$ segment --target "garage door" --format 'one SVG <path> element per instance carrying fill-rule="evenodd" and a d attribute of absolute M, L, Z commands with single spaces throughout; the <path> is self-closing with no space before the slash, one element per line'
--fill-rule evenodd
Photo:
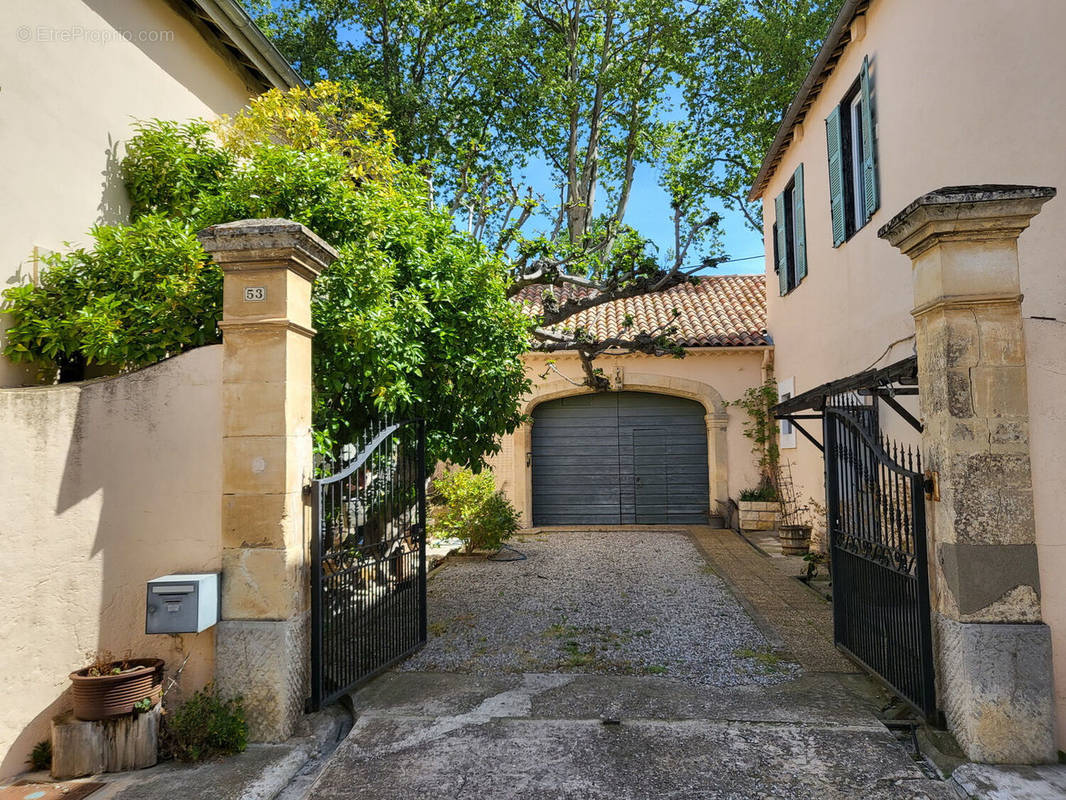
<path fill-rule="evenodd" d="M 633 392 L 609 392 L 545 402 L 535 409 L 532 437 L 533 521 L 535 525 L 706 523 L 709 509 L 707 442 L 703 407 L 696 402 L 667 396 Z"/>

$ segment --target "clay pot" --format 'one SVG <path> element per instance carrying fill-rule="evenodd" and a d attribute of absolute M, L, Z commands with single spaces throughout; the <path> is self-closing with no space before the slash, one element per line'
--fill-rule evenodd
<path fill-rule="evenodd" d="M 73 711 L 77 719 L 90 721 L 110 718 L 132 713 L 135 704 L 147 697 L 151 698 L 153 707 L 161 700 L 164 662 L 160 659 L 131 659 L 124 662 L 115 662 L 114 666 L 125 664 L 132 668 L 118 674 L 88 676 L 89 666 L 70 674 L 74 706 Z"/>

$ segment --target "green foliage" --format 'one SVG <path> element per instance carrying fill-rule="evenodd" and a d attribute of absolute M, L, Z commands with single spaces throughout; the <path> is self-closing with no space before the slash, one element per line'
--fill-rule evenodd
<path fill-rule="evenodd" d="M 435 508 L 430 534 L 437 538 L 456 538 L 464 542 L 468 549 L 496 550 L 519 529 L 519 515 L 505 495 L 497 489 L 491 472 L 485 471 L 478 473 L 460 469 L 449 472 L 433 482 L 433 497 Z"/>
<path fill-rule="evenodd" d="M 135 221 L 149 214 L 162 214 L 190 219 L 196 215 L 196 203 L 202 195 L 214 193 L 222 179 L 233 167 L 233 156 L 217 144 L 208 124 L 200 119 L 183 124 L 169 121 L 155 120 L 135 123 L 135 134 L 128 143 L 120 169 L 131 202 L 130 219 Z"/>
<path fill-rule="evenodd" d="M 4 293 L 13 324 L 7 333 L 6 356 L 17 362 L 42 362 L 72 369 L 75 380 L 78 365 L 107 364 L 129 369 L 149 364 L 193 347 L 217 341 L 221 301 L 221 271 L 206 256 L 189 227 L 184 222 L 150 214 L 127 226 L 100 226 L 93 229 L 94 247 L 48 256 L 39 285 L 25 284 L 12 287 Z"/>
<path fill-rule="evenodd" d="M 741 490 L 739 494 L 739 500 L 743 502 L 774 502 L 780 499 L 776 491 L 771 485 L 760 485 L 760 486 Z"/>
<path fill-rule="evenodd" d="M 247 745 L 248 733 L 242 696 L 223 698 L 213 684 L 198 691 L 175 711 L 164 716 L 166 744 L 174 757 L 181 761 L 195 762 L 218 756 L 232 755 L 244 751 Z"/>
<path fill-rule="evenodd" d="M 544 162 L 565 190 L 559 200 L 530 196 L 537 211 L 530 221 L 546 236 L 558 215 L 564 215 L 566 242 L 576 245 L 591 221 L 606 213 L 622 224 L 618 201 L 628 196 L 634 168 L 653 169 L 671 200 L 671 221 L 678 225 L 677 252 L 692 231 L 705 251 L 714 248 L 717 224 L 706 225 L 714 199 L 743 210 L 756 229 L 758 209 L 749 208 L 745 196 L 789 102 L 803 80 L 841 0 L 702 0 L 681 4 L 666 0 L 625 0 L 582 3 L 454 0 L 430 3 L 373 0 L 252 0 L 250 6 L 260 25 L 296 63 L 306 78 L 353 79 L 388 110 L 401 158 L 432 173 L 441 199 L 453 210 L 498 218 L 485 229 L 507 231 L 513 199 L 523 202 L 527 195 L 509 183 L 532 160 Z"/>
<path fill-rule="evenodd" d="M 52 746 L 49 738 L 41 741 L 34 746 L 26 763 L 30 764 L 33 770 L 38 771 L 50 770 L 52 759 Z"/>
<path fill-rule="evenodd" d="M 744 424 L 744 435 L 752 441 L 760 474 L 760 488 L 772 491 L 777 500 L 777 492 L 773 488 L 776 483 L 780 456 L 779 449 L 777 422 L 772 413 L 772 409 L 778 402 L 778 394 L 776 380 L 770 375 L 762 384 L 747 389 L 741 398 L 726 404 L 743 408 L 748 416 Z"/>
<path fill-rule="evenodd" d="M 803 559 L 805 563 L 805 577 L 809 582 L 819 575 L 819 567 L 827 564 L 828 558 L 826 553 L 812 551 L 803 555 Z"/>
<path fill-rule="evenodd" d="M 740 209 L 753 229 L 762 231 L 758 207 L 750 207 L 745 199 L 787 107 L 802 82 L 841 4 L 840 0 L 715 0 L 703 20 L 710 30 L 710 39 L 699 66 L 699 76 L 685 87 L 690 114 L 684 128 L 692 148 L 678 169 L 690 179 L 704 179 L 708 193 L 723 200 L 727 207 Z"/>
<path fill-rule="evenodd" d="M 314 340 L 314 422 L 317 448 L 328 452 L 354 439 L 372 416 L 426 417 L 430 458 L 477 466 L 521 420 L 517 402 L 528 388 L 520 357 L 527 348 L 530 322 L 508 298 L 506 263 L 454 229 L 451 217 L 429 204 L 424 178 L 392 157 L 392 141 L 379 106 L 360 97 L 354 88 L 322 83 L 309 89 L 266 93 L 238 115 L 217 125 L 217 142 L 200 123 L 143 122 L 121 167 L 138 209 L 154 211 L 129 225 L 94 229 L 95 246 L 53 258 L 39 286 L 16 286 L 4 293 L 15 324 L 8 334 L 8 356 L 60 368 L 64 379 L 79 377 L 69 365 L 102 364 L 121 370 L 148 364 L 193 346 L 218 341 L 222 274 L 200 247 L 194 232 L 210 225 L 245 218 L 283 217 L 302 223 L 337 247 L 342 256 L 315 282 L 312 301 Z"/>

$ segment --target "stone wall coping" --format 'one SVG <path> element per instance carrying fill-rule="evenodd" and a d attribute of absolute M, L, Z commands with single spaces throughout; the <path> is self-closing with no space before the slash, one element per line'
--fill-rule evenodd
<path fill-rule="evenodd" d="M 985 185 L 944 187 L 920 196 L 879 229 L 878 235 L 913 258 L 942 238 L 1017 238 L 1044 203 L 1056 195 L 1056 189 L 1052 187 L 989 184 Z"/>
<path fill-rule="evenodd" d="M 338 252 L 323 239 L 301 223 L 283 219 L 273 218 L 269 219 L 247 219 L 211 226 L 199 232 L 197 237 L 206 251 L 213 255 L 219 254 L 215 261 L 228 263 L 243 262 L 260 263 L 261 268 L 276 268 L 287 266 L 282 256 L 285 250 L 296 257 L 301 266 L 317 274 L 339 256 Z"/>
<path fill-rule="evenodd" d="M 776 511 L 780 510 L 780 501 L 745 501 L 741 500 L 738 504 L 741 510 L 760 511 Z"/>

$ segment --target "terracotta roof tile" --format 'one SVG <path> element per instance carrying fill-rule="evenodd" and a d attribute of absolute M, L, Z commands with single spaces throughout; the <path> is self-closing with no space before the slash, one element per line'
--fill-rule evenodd
<path fill-rule="evenodd" d="M 632 316 L 633 324 L 628 334 L 653 330 L 665 324 L 674 326 L 678 331 L 672 338 L 684 347 L 729 347 L 770 345 L 772 341 L 766 331 L 765 281 L 763 275 L 718 275 L 704 277 L 696 284 L 686 284 L 661 292 L 613 301 L 578 313 L 565 321 L 566 328 L 583 327 L 598 339 L 627 334 L 622 324 L 627 314 Z M 528 307 L 531 314 L 539 313 L 544 287 L 530 286 L 522 290 L 516 298 Z M 585 295 L 589 291 L 573 287 L 555 291 L 558 301 L 563 303 L 568 297 Z M 676 307 L 680 315 L 675 320 L 673 311 Z"/>

